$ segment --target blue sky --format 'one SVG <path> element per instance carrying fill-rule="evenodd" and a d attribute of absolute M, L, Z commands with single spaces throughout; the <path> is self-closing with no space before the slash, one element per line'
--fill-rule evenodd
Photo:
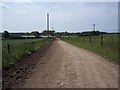
<path fill-rule="evenodd" d="M 2 27 L 2 31 L 7 30 L 10 32 L 26 32 L 37 31 L 41 32 L 46 29 L 46 14 L 49 13 L 50 15 L 50 28 L 54 27 L 55 31 L 62 31 L 75 32 L 79 32 L 86 31 L 94 29 L 93 28 L 92 24 L 96 23 L 96 30 L 111 32 L 117 32 L 118 30 L 118 3 L 116 2 L 30 2 L 30 0 L 26 1 L 28 2 L 3 2 L 0 4 L 2 11 Z"/>

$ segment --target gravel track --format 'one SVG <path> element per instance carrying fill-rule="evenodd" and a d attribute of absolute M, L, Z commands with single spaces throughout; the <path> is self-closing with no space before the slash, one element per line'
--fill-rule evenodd
<path fill-rule="evenodd" d="M 37 63 L 36 67 L 31 71 L 33 73 L 28 77 L 30 78 L 27 78 L 22 86 L 19 86 L 19 88 L 118 88 L 118 66 L 111 63 L 107 60 L 102 57 L 88 51 L 69 44 L 65 42 L 60 40 L 61 39 L 56 39 L 51 46 L 43 56 L 39 58 L 41 58 L 41 61 Z"/>

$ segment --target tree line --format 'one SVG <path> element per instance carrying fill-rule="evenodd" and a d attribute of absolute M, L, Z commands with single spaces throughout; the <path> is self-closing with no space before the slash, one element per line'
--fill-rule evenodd
<path fill-rule="evenodd" d="M 50 31 L 44 30 L 41 34 L 39 31 L 35 31 L 23 33 L 11 33 L 7 31 L 5 31 L 2 33 L 2 37 L 6 39 L 9 38 L 7 39 L 14 38 L 22 36 L 32 36 L 39 37 L 41 35 L 48 36 L 49 35 L 54 36 L 55 35 L 55 31 L 49 30 Z"/>

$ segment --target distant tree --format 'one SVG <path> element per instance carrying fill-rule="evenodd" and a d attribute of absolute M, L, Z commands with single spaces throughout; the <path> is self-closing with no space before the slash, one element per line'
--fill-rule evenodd
<path fill-rule="evenodd" d="M 26 32 L 25 35 L 30 35 L 30 33 L 28 32 Z"/>
<path fill-rule="evenodd" d="M 40 35 L 38 31 L 35 31 L 31 32 L 31 34 L 37 37 L 39 37 L 39 35 Z"/>
<path fill-rule="evenodd" d="M 54 30 L 49 32 L 51 36 L 54 36 L 55 35 L 55 31 Z"/>
<path fill-rule="evenodd" d="M 44 29 L 43 34 L 47 36 L 48 35 L 54 36 L 55 31 L 48 30 L 50 31 L 45 30 Z"/>
<path fill-rule="evenodd" d="M 55 33 L 56 37 L 60 38 L 62 33 L 58 32 Z"/>
<path fill-rule="evenodd" d="M 66 37 L 68 33 L 66 30 L 65 33 Z"/>
<path fill-rule="evenodd" d="M 10 36 L 9 32 L 8 31 L 4 31 L 3 34 L 4 39 L 5 38 L 9 38 Z"/>

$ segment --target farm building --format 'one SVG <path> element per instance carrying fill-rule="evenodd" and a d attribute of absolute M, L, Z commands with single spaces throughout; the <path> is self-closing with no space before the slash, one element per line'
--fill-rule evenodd
<path fill-rule="evenodd" d="M 30 35 L 23 35 L 20 37 L 25 38 L 36 38 L 36 36 Z"/>

